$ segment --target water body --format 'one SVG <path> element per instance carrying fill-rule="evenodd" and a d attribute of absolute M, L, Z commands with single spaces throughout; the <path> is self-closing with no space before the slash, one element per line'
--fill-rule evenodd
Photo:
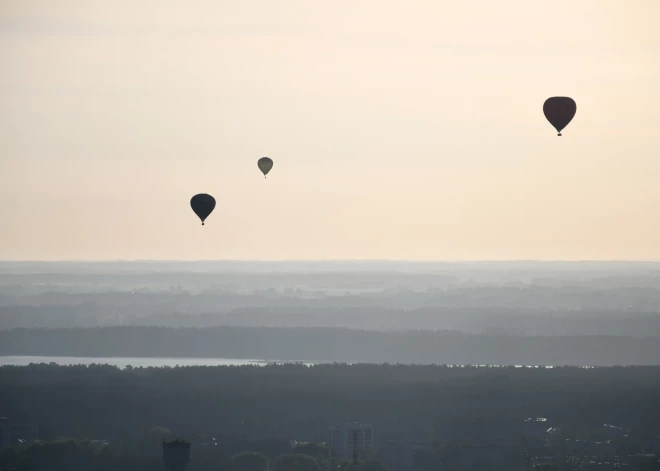
<path fill-rule="evenodd" d="M 31 364 L 54 363 L 60 365 L 80 365 L 103 364 L 115 366 L 123 369 L 130 365 L 135 368 L 144 367 L 209 366 L 241 366 L 245 365 L 264 366 L 271 363 L 297 363 L 292 361 L 285 362 L 277 360 L 210 358 L 177 358 L 155 357 L 78 357 L 56 356 L 0 356 L 0 366 L 27 366 Z M 553 366 L 513 365 L 517 368 L 551 368 Z M 308 366 L 312 366 L 316 364 L 329 362 L 301 362 Z M 484 367 L 502 367 L 506 365 L 472 365 Z M 466 365 L 447 365 L 451 367 L 460 367 Z M 364 362 L 348 362 L 351 364 Z"/>
<path fill-rule="evenodd" d="M 167 366 L 171 367 L 182 366 L 238 366 L 247 365 L 264 366 L 272 362 L 280 363 L 275 360 L 241 359 L 211 358 L 188 358 L 136 357 L 74 357 L 52 356 L 0 356 L 0 366 L 26 366 L 30 364 L 53 363 L 60 365 L 79 365 L 106 364 L 118 367 L 122 369 L 129 365 L 135 368 L 140 367 L 163 367 Z"/>

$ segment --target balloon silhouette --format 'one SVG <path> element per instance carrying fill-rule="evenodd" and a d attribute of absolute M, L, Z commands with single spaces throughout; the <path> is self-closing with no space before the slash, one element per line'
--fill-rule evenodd
<path fill-rule="evenodd" d="M 263 157 L 258 160 L 258 166 L 264 175 L 265 179 L 267 177 L 266 176 L 272 168 L 273 166 L 273 160 L 268 157 Z"/>
<path fill-rule="evenodd" d="M 201 219 L 203 225 L 206 218 L 211 214 L 215 207 L 216 203 L 215 199 L 211 195 L 205 194 L 197 194 L 191 198 L 190 204 L 192 209 L 197 216 Z"/>
<path fill-rule="evenodd" d="M 561 132 L 572 120 L 576 113 L 576 103 L 571 97 L 551 97 L 544 102 L 543 111 L 546 118 L 556 129 L 558 133 L 558 137 L 562 135 Z"/>

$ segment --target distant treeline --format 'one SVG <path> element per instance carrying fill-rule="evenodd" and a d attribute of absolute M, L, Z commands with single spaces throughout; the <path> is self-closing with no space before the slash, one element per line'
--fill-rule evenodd
<path fill-rule="evenodd" d="M 325 328 L 270 328 L 248 327 L 182 328 L 148 327 L 104 327 L 87 329 L 16 329 L 0 332 L 0 355 L 167 357 L 242 358 L 327 362 L 375 362 L 433 364 L 512 365 L 576 365 L 580 366 L 637 365 L 660 365 L 660 341 L 654 337 L 638 338 L 619 336 L 548 336 L 474 335 L 448 331 L 420 331 L 386 332 Z"/>
<path fill-rule="evenodd" d="M 145 433 L 155 425 L 167 427 L 175 436 L 192 437 L 202 434 L 213 437 L 221 433 L 253 438 L 273 438 L 319 441 L 327 440 L 327 425 L 353 420 L 373 424 L 377 442 L 431 440 L 478 444 L 520 444 L 521 437 L 538 431 L 535 423 L 530 430 L 524 419 L 531 417 L 548 418 L 542 427 L 560 427 L 566 438 L 586 438 L 591 431 L 603 432 L 603 424 L 615 424 L 631 437 L 657 437 L 660 433 L 660 409 L 657 404 L 660 387 L 660 367 L 572 368 L 494 368 L 388 365 L 355 365 L 329 364 L 307 367 L 300 364 L 234 367 L 130 368 L 123 370 L 105 365 L 67 367 L 43 364 L 24 367 L 0 366 L 0 414 L 15 423 L 38 424 L 41 438 L 46 439 L 62 436 L 108 438 Z M 593 436 L 593 440 L 604 441 L 606 437 Z"/>
<path fill-rule="evenodd" d="M 26 447 L 0 450 L 0 469 L 14 471 L 22 470 L 39 471 L 65 470 L 70 471 L 163 471 L 162 442 L 172 435 L 166 427 L 153 427 L 146 435 L 110 440 L 101 444 L 88 440 L 63 439 L 39 442 Z M 304 444 L 293 447 L 288 440 L 262 440 L 252 441 L 241 438 L 217 436 L 209 437 L 198 434 L 191 440 L 185 440 L 192 444 L 191 460 L 186 468 L 190 471 L 319 471 L 331 469 L 330 449 L 325 445 L 313 443 Z M 361 460 L 358 467 L 353 467 L 347 462 L 335 463 L 335 471 L 388 471 L 378 460 Z"/>
<path fill-rule="evenodd" d="M 436 329 L 457 330 L 468 333 L 484 333 L 522 335 L 621 335 L 638 337 L 651 336 L 660 337 L 660 314 L 649 311 L 625 311 L 612 309 L 554 310 L 491 307 L 487 308 L 461 307 L 422 307 L 409 310 L 358 304 L 358 298 L 340 297 L 315 300 L 285 299 L 274 300 L 272 306 L 227 307 L 219 297 L 207 299 L 208 306 L 195 305 L 199 297 L 182 295 L 178 297 L 164 294 L 140 295 L 121 294 L 79 295 L 51 296 L 51 304 L 37 305 L 37 297 L 24 298 L 22 305 L 0 306 L 0 329 L 121 326 L 211 327 L 227 325 L 249 327 L 336 327 L 372 330 L 393 330 Z M 243 296 L 242 303 L 266 304 L 268 300 L 250 296 Z M 195 311 L 209 309 L 203 313 Z"/>

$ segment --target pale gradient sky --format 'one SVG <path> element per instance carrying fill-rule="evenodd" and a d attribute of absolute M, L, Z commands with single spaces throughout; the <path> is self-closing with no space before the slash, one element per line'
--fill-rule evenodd
<path fill-rule="evenodd" d="M 158 0 L 2 0 L 0 10 L 0 259 L 544 259 L 660 259 L 660 0 L 371 0 L 259 0 Z M 578 113 L 560 139 L 541 113 L 544 99 L 558 94 L 575 97 Z M 188 206 L 192 194 L 206 191 L 217 198 L 216 209 L 203 228 Z M 266 154 L 276 162 L 267 180 L 260 175 L 255 161 Z"/>

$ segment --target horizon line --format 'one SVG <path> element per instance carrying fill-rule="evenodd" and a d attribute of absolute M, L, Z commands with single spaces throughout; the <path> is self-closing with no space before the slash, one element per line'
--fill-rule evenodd
<path fill-rule="evenodd" d="M 41 260 L 19 259 L 0 259 L 0 263 L 412 263 L 421 264 L 444 263 L 660 263 L 660 259 L 438 259 L 430 260 L 408 259 L 63 259 Z"/>

